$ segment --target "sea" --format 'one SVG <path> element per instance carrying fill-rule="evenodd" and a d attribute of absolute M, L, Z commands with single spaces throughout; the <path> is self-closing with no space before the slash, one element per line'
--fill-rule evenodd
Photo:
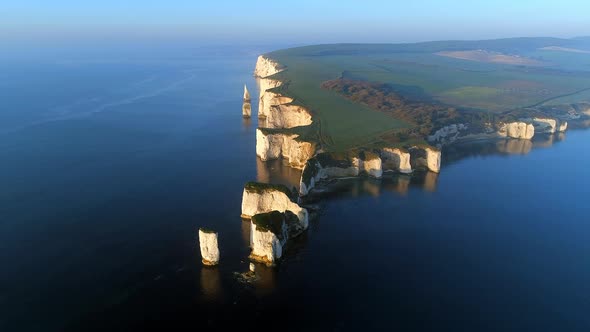
<path fill-rule="evenodd" d="M 226 330 L 230 328 L 287 331 L 590 331 L 590 131 L 574 130 L 558 135 L 539 135 L 533 142 L 507 141 L 466 143 L 444 150 L 441 174 L 389 175 L 382 179 L 350 179 L 333 183 L 313 202 L 314 214 L 308 231 L 288 244 L 283 262 L 271 268 L 257 264 L 255 278 L 244 278 L 249 268 L 249 223 L 240 219 L 242 190 L 248 180 L 297 185 L 300 173 L 279 161 L 261 162 L 255 155 L 256 116 L 244 120 L 241 113 L 244 84 L 257 96 L 257 84 L 252 74 L 258 54 L 284 47 L 280 45 L 207 45 L 189 40 L 181 42 L 73 44 L 15 47 L 0 58 L 0 331 L 65 331 Z M 219 267 L 202 266 L 197 237 L 199 226 L 218 230 L 221 256 Z M 259 106 L 253 97 L 254 115 Z"/>

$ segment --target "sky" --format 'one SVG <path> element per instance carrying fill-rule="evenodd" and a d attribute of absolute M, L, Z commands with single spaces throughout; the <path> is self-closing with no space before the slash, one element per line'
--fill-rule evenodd
<path fill-rule="evenodd" d="M 170 0 L 164 1 L 132 0 L 3 0 L 0 9 L 0 39 L 42 39 L 46 40 L 76 38 L 191 38 L 224 43 L 241 42 L 285 41 L 291 43 L 348 42 L 406 42 L 449 39 L 479 39 L 524 36 L 543 36 L 570 37 L 590 35 L 590 22 L 587 17 L 590 10 L 590 0 L 472 0 L 468 1 L 450 0 L 409 0 L 405 1 L 349 0 L 271 0 L 266 1 L 194 0 Z"/>

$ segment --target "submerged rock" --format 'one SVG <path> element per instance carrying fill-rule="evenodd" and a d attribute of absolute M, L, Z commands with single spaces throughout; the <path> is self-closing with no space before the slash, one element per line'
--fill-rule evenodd
<path fill-rule="evenodd" d="M 212 266 L 218 264 L 220 258 L 220 254 L 218 246 L 218 233 L 213 231 L 201 228 L 199 230 L 199 238 L 200 250 L 202 258 L 202 264 Z"/>

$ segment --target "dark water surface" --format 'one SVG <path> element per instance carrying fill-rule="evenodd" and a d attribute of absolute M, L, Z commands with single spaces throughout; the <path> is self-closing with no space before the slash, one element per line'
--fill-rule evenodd
<path fill-rule="evenodd" d="M 311 223 L 309 231 L 289 246 L 285 261 L 276 268 L 257 267 L 259 280 L 248 285 L 238 281 L 233 273 L 247 271 L 249 226 L 239 219 L 243 183 L 254 179 L 292 184 L 300 174 L 278 162 L 263 163 L 255 158 L 255 121 L 241 119 L 241 95 L 244 82 L 255 92 L 255 82 L 251 75 L 257 54 L 268 49 L 194 47 L 147 54 L 103 55 L 88 59 L 63 55 L 48 60 L 4 61 L 0 68 L 0 293 L 0 331 L 174 330 L 180 327 L 198 330 L 227 327 L 288 330 L 517 331 L 590 331 L 590 220 L 589 131 L 572 131 L 562 136 L 540 137 L 533 142 L 504 141 L 473 144 L 445 151 L 441 174 L 419 174 L 413 177 L 395 176 L 380 180 L 350 180 L 333 185 L 337 190 L 322 199 L 320 216 Z M 219 230 L 222 264 L 216 268 L 202 268 L 195 236 L 200 225 Z"/>

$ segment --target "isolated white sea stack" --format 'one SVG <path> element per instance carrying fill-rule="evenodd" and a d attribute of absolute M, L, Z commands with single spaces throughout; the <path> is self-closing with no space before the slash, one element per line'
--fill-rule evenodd
<path fill-rule="evenodd" d="M 568 122 L 563 120 L 562 119 L 559 123 L 557 131 L 560 132 L 565 132 L 567 130 L 568 126 Z"/>
<path fill-rule="evenodd" d="M 200 250 L 202 258 L 202 262 L 204 265 L 213 266 L 218 264 L 220 258 L 220 254 L 218 246 L 218 233 L 213 231 L 201 228 L 199 230 L 199 238 Z"/>
<path fill-rule="evenodd" d="M 251 100 L 250 94 L 248 90 L 246 85 L 244 85 L 244 91 L 243 100 L 244 102 L 248 102 L 248 104 Z"/>

